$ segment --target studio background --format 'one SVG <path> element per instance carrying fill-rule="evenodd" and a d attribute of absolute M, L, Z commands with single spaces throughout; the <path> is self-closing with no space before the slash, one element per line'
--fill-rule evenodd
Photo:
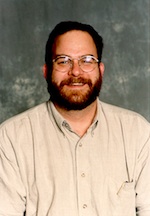
<path fill-rule="evenodd" d="M 105 71 L 102 90 L 99 97 L 105 102 L 126 108 L 140 113 L 148 120 L 150 120 L 150 0 L 92 0 L 75 0 L 11 0 L 0 0 L 0 51 L 1 55 L 0 62 L 0 123 L 10 117 L 26 110 L 49 99 L 47 91 L 47 85 L 42 74 L 42 67 L 44 63 L 45 46 L 49 33 L 58 22 L 66 20 L 73 20 L 90 24 L 101 34 L 104 39 L 104 49 L 102 61 L 105 63 Z"/>

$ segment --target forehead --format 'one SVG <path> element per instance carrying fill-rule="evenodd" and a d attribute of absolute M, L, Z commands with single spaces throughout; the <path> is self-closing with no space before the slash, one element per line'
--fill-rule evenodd
<path fill-rule="evenodd" d="M 96 46 L 92 37 L 89 33 L 84 31 L 78 30 L 71 30 L 73 31 L 69 31 L 61 35 L 56 38 L 53 47 L 53 55 L 59 55 L 64 54 L 72 56 L 79 56 L 87 54 L 97 55 L 97 51 Z"/>

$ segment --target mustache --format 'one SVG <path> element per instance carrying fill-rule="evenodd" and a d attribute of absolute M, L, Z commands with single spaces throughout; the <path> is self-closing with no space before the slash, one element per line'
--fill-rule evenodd
<path fill-rule="evenodd" d="M 71 85 L 75 83 L 77 83 L 88 84 L 90 88 L 92 85 L 92 83 L 90 79 L 86 79 L 81 77 L 77 78 L 70 77 L 70 78 L 64 80 L 60 83 L 60 87 L 63 87 L 65 85 Z"/>

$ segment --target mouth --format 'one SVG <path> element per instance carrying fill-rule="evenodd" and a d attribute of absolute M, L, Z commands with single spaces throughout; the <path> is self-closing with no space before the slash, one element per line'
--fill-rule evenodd
<path fill-rule="evenodd" d="M 70 83 L 65 85 L 66 87 L 67 88 L 71 90 L 76 90 L 81 91 L 86 88 L 87 84 L 83 83 L 79 83 L 75 82 L 76 83 Z"/>
<path fill-rule="evenodd" d="M 62 81 L 60 86 L 63 88 L 63 86 L 65 86 L 69 88 L 76 89 L 80 89 L 88 86 L 89 88 L 92 84 L 88 79 L 78 78 L 74 79 L 76 78 L 72 79 L 74 78 L 70 78 L 70 79 Z"/>
<path fill-rule="evenodd" d="M 68 85 L 72 86 L 82 86 L 86 84 L 84 83 L 72 83 Z"/>

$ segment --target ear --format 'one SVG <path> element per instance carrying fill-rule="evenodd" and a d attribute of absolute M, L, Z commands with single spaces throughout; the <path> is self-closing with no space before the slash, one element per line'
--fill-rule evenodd
<path fill-rule="evenodd" d="M 43 68 L 43 74 L 45 79 L 47 79 L 48 69 L 46 64 L 44 64 L 42 70 Z"/>
<path fill-rule="evenodd" d="M 102 78 L 103 77 L 105 68 L 104 63 L 100 62 L 99 67 Z"/>

